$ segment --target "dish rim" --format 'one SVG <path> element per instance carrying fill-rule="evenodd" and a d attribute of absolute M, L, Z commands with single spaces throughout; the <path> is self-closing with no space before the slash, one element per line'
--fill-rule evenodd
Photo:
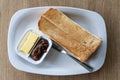
<path fill-rule="evenodd" d="M 19 10 L 13 14 L 12 18 L 11 18 L 9 27 L 8 32 L 8 38 L 7 42 L 8 50 L 8 56 L 10 55 L 9 51 L 10 53 L 9 45 L 10 47 L 9 43 L 10 39 L 9 41 L 10 37 L 10 34 L 9 34 L 11 30 L 11 22 L 17 13 L 18 13 L 24 10 L 28 10 L 29 9 L 30 10 L 31 8 L 31 10 L 43 8 L 56 8 L 60 9 L 58 8 L 64 9 L 62 8 L 67 9 L 78 10 L 85 11 L 92 12 L 100 16 L 104 22 L 103 24 L 104 24 L 105 33 L 106 33 L 105 35 L 106 37 L 105 36 L 106 40 L 105 38 L 106 42 L 105 46 L 106 44 L 105 55 L 104 61 L 103 64 L 99 67 L 101 68 L 96 69 L 98 70 L 92 71 L 95 72 L 101 69 L 102 66 L 104 65 L 106 56 L 107 52 L 106 54 L 107 50 L 107 35 L 105 22 L 102 16 L 98 13 L 97 12 L 85 9 L 77 8 L 73 7 L 59 6 L 45 6 L 41 7 L 36 7 L 23 9 Z M 23 70 L 16 68 L 16 67 L 13 63 L 12 61 L 11 63 L 10 56 L 9 58 L 10 62 L 13 66 L 14 67 L 19 70 L 23 71 Z M 50 74 L 46 74 L 42 73 L 44 74 L 40 73 L 33 73 L 36 74 L 49 75 L 58 76 L 58 74 L 56 75 Z M 74 74 L 67 74 L 67 77 L 69 75 L 80 75 L 81 73 L 78 73 Z M 59 76 L 66 76 L 65 74 L 61 75 L 63 74 L 59 74 Z M 83 74 L 89 74 L 87 73 L 82 73 Z M 32 73 L 34 72 L 30 72 L 28 73 Z M 27 72 L 26 70 L 25 72 Z M 93 72 L 91 72 L 91 73 L 92 73 Z"/>

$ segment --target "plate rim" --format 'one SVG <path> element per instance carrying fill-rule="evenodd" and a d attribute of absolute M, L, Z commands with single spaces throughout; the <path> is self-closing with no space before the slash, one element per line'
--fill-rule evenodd
<path fill-rule="evenodd" d="M 101 69 L 105 62 L 107 51 L 107 34 L 105 22 L 102 16 L 97 12 L 85 9 L 77 8 L 73 7 L 59 6 L 41 6 L 43 7 L 39 7 L 27 8 L 16 11 L 13 15 L 10 21 L 8 32 L 8 38 L 7 42 L 8 54 L 9 60 L 13 67 L 21 71 L 32 73 L 37 74 L 47 75 L 56 76 L 63 76 L 74 75 L 87 74 L 89 73 L 78 73 L 74 74 L 76 73 L 72 74 L 58 74 L 56 75 L 44 73 L 40 73 L 30 72 L 32 71 L 28 72 L 30 71 L 25 71 L 21 69 L 17 68 L 11 60 L 9 54 L 10 56 L 10 51 L 9 47 L 10 45 L 9 44 L 10 38 L 11 24 L 12 19 L 13 20 L 17 13 L 18 13 L 24 10 L 29 10 L 27 9 L 31 10 L 34 9 L 47 8 L 52 8 L 50 7 L 55 8 L 61 9 L 59 8 L 64 9 L 62 8 L 66 9 L 70 9 L 79 10 L 92 12 L 100 16 L 101 18 L 104 22 L 103 24 L 104 24 L 105 33 L 106 33 L 105 35 L 106 37 L 105 36 L 106 40 L 105 38 L 106 42 L 105 46 L 106 44 L 105 55 L 104 61 L 103 64 L 100 66 L 101 67 L 96 70 L 92 72 L 91 73 L 95 72 Z"/>

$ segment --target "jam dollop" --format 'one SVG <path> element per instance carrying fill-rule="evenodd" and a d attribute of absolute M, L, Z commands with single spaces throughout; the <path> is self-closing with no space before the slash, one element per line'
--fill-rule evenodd
<path fill-rule="evenodd" d="M 45 52 L 46 52 L 49 45 L 47 40 L 42 38 L 41 38 L 33 49 L 30 55 L 32 59 L 36 61 L 40 59 Z"/>

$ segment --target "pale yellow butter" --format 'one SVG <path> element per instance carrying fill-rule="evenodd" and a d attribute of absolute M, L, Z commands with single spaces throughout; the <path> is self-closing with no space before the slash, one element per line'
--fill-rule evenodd
<path fill-rule="evenodd" d="M 21 42 L 19 47 L 20 51 L 24 53 L 29 54 L 31 50 L 35 45 L 38 40 L 40 39 L 39 35 L 34 32 L 30 31 L 24 36 L 24 37 Z"/>

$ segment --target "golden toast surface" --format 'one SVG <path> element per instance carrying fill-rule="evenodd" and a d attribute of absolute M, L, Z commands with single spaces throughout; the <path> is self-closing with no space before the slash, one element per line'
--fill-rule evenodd
<path fill-rule="evenodd" d="M 40 30 L 44 33 L 48 35 L 52 39 L 56 42 L 58 43 L 67 49 L 73 54 L 77 57 L 83 62 L 85 62 L 90 56 L 91 55 L 92 55 L 101 43 L 102 41 L 101 39 L 95 36 L 89 32 L 87 31 L 79 25 L 73 21 L 65 15 L 60 11 L 59 10 L 54 8 L 51 8 L 43 14 L 40 19 L 38 24 L 39 30 Z"/>

